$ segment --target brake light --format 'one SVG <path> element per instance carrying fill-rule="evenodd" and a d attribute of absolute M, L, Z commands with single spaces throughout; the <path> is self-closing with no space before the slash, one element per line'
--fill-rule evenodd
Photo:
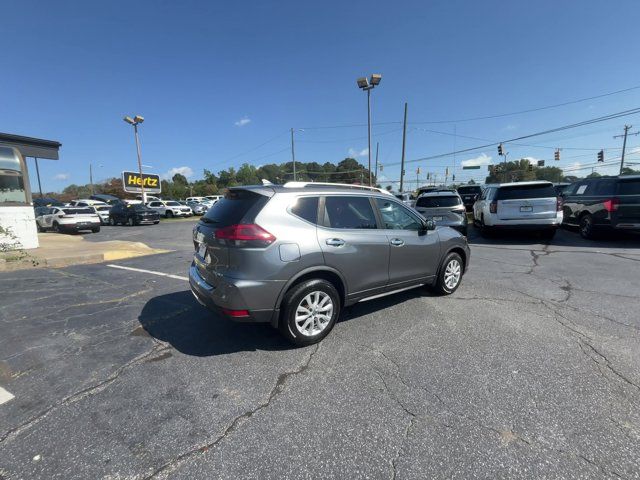
<path fill-rule="evenodd" d="M 223 308 L 222 311 L 225 315 L 236 318 L 245 317 L 249 317 L 249 313 L 248 310 L 234 310 Z"/>
<path fill-rule="evenodd" d="M 277 238 L 256 224 L 236 224 L 218 229 L 215 233 L 215 238 L 218 240 L 223 240 L 245 242 L 256 242 L 265 246 L 269 245 L 275 241 Z"/>
<path fill-rule="evenodd" d="M 605 210 L 610 213 L 618 210 L 619 204 L 620 202 L 618 198 L 613 198 L 607 200 L 603 202 Z"/>
<path fill-rule="evenodd" d="M 497 213 L 497 202 L 493 201 L 495 202 L 491 202 L 489 206 L 490 213 L 494 213 L 493 214 Z"/>
<path fill-rule="evenodd" d="M 563 207 L 563 201 L 562 197 L 558 196 L 557 198 L 556 209 L 558 211 L 562 211 Z"/>

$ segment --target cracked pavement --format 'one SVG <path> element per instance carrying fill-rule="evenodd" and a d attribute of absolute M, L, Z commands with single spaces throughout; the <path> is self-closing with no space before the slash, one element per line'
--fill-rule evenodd
<path fill-rule="evenodd" d="M 471 232 L 472 265 L 454 296 L 438 297 L 421 289 L 353 306 L 320 345 L 293 350 L 271 327 L 234 324 L 217 318 L 195 303 L 184 281 L 91 265 L 0 274 L 3 302 L 0 312 L 0 385 L 16 397 L 0 407 L 0 479 L 41 479 L 380 478 L 384 479 L 461 478 L 640 478 L 640 316 L 638 305 L 640 242 L 633 237 L 588 243 L 570 231 L 561 231 L 548 245 L 524 235 L 484 239 Z M 123 261 L 118 264 L 184 276 L 191 254 L 191 222 L 165 223 L 155 227 L 104 227 L 102 239 L 132 238 L 174 252 Z"/>

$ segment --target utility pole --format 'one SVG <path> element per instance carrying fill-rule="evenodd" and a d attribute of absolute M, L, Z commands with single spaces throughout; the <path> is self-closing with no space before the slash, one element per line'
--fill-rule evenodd
<path fill-rule="evenodd" d="M 627 138 L 628 134 L 628 130 L 632 128 L 632 126 L 630 125 L 625 125 L 624 128 L 624 134 L 622 135 L 618 135 L 613 137 L 614 139 L 623 137 L 623 144 L 621 156 L 621 161 L 619 175 L 623 175 L 622 174 L 624 163 L 625 154 Z M 632 135 L 636 135 L 640 134 L 640 131 L 639 131 L 629 134 Z"/>
<path fill-rule="evenodd" d="M 378 162 L 379 146 L 379 142 L 376 142 L 376 148 L 375 167 L 375 175 L 376 181 L 377 183 L 378 175 Z"/>
<path fill-rule="evenodd" d="M 92 163 L 91 162 L 89 166 L 90 184 L 90 188 L 91 194 L 92 196 L 95 192 L 94 191 L 94 186 L 92 172 Z"/>
<path fill-rule="evenodd" d="M 38 183 L 40 198 L 44 198 L 43 196 L 41 184 L 40 175 L 39 171 L 38 158 L 34 156 L 36 169 Z"/>
<path fill-rule="evenodd" d="M 408 104 L 405 102 L 404 112 L 403 131 L 402 154 L 401 159 L 400 186 L 399 190 L 401 194 L 403 191 L 403 184 L 405 164 L 406 139 L 407 114 Z"/>
<path fill-rule="evenodd" d="M 291 149 L 293 168 L 293 181 L 296 181 L 296 163 L 295 157 L 294 136 L 294 130 L 295 129 L 291 128 Z"/>

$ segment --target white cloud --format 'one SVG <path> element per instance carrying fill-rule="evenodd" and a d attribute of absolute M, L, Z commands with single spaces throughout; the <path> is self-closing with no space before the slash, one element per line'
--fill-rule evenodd
<path fill-rule="evenodd" d="M 479 166 L 488 165 L 492 163 L 492 157 L 483 153 L 477 157 L 462 161 L 461 164 L 463 166 Z"/>
<path fill-rule="evenodd" d="M 241 127 L 242 127 L 250 123 L 251 123 L 251 119 L 246 116 L 243 117 L 234 123 L 236 126 Z"/>
<path fill-rule="evenodd" d="M 533 165 L 537 165 L 538 159 L 534 157 L 524 157 L 522 158 L 526 160 L 530 162 L 529 163 Z"/>
<path fill-rule="evenodd" d="M 55 181 L 56 180 L 61 181 L 68 180 L 70 176 L 68 173 L 59 173 L 61 174 L 57 174 L 53 177 Z"/>
<path fill-rule="evenodd" d="M 367 156 L 369 151 L 367 147 L 361 150 L 357 150 L 353 148 L 349 148 L 348 153 L 349 157 L 354 158 Z"/>
<path fill-rule="evenodd" d="M 189 167 L 187 166 L 184 166 L 180 167 L 176 167 L 172 168 L 162 175 L 163 179 L 170 179 L 176 174 L 181 174 L 187 178 L 188 179 L 192 177 L 194 173 L 193 174 L 193 170 Z"/>
<path fill-rule="evenodd" d="M 519 127 L 517 125 L 513 124 L 508 124 L 504 129 L 504 130 L 511 131 L 515 130 Z"/>

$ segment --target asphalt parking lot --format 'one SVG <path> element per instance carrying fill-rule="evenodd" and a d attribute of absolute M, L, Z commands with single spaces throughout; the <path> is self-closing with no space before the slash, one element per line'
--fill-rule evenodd
<path fill-rule="evenodd" d="M 173 478 L 640 478 L 640 316 L 638 304 L 640 241 L 634 237 L 594 242 L 582 241 L 575 232 L 562 231 L 547 245 L 535 237 L 511 236 L 484 239 L 471 231 L 472 265 L 455 295 L 441 298 L 419 289 L 357 305 L 349 309 L 330 335 L 318 345 L 294 350 L 271 327 L 234 324 L 217 318 L 194 301 L 185 278 L 192 251 L 190 220 L 145 227 L 106 227 L 86 240 L 132 239 L 174 252 L 116 262 L 123 269 L 104 264 L 0 273 L 2 294 L 0 354 L 0 479 Z"/>

